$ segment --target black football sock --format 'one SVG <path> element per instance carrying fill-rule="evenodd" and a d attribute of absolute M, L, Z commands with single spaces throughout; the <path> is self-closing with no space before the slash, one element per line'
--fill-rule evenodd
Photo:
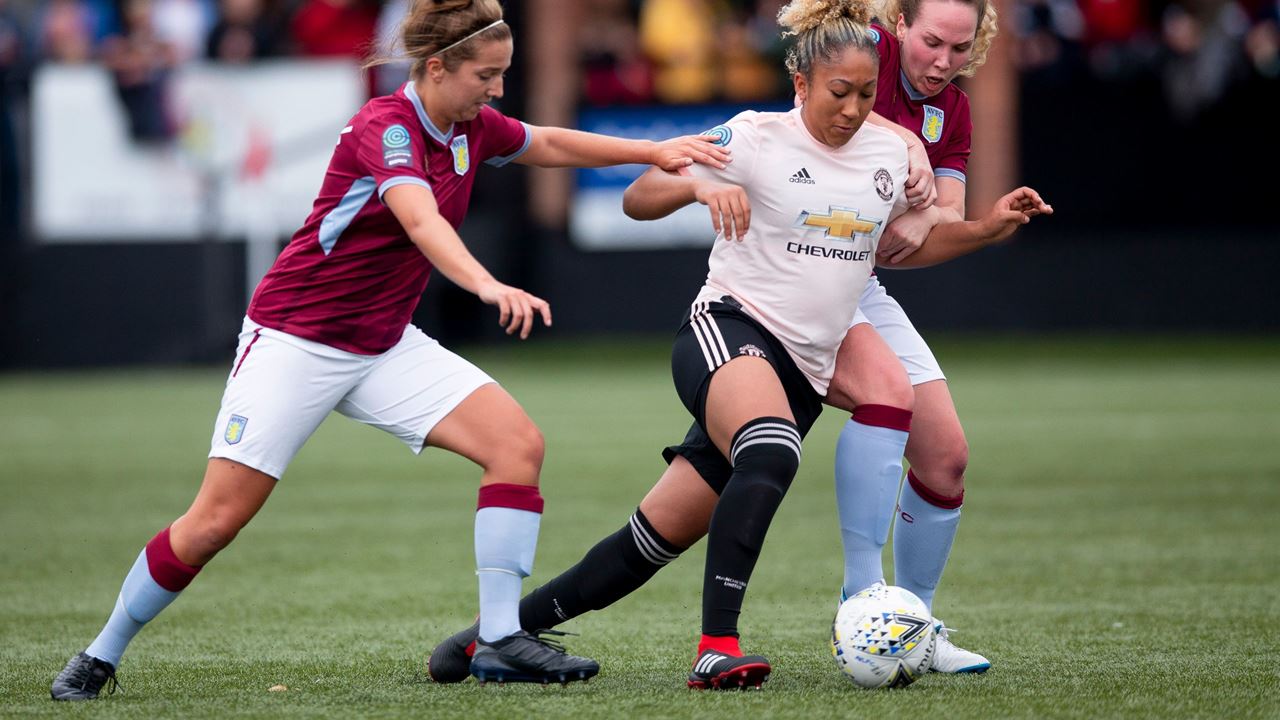
<path fill-rule="evenodd" d="M 655 531 L 638 508 L 625 526 L 592 547 L 578 563 L 524 597 L 520 604 L 521 627 L 528 631 L 549 628 L 589 611 L 605 608 L 643 585 L 660 569 L 684 551 L 668 541 Z"/>
<path fill-rule="evenodd" d="M 772 519 L 800 465 L 801 439 L 795 423 L 782 418 L 764 417 L 749 422 L 735 434 L 731 450 L 732 474 L 712 516 L 708 540 L 703 591 L 703 636 L 737 636 L 737 624 L 746 588 Z"/>

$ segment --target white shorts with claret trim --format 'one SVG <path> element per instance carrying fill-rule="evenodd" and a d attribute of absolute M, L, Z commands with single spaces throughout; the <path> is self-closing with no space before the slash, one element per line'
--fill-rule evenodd
<path fill-rule="evenodd" d="M 860 324 L 870 324 L 897 355 L 907 372 L 913 386 L 936 380 L 946 380 L 940 366 L 924 339 L 915 328 L 898 302 L 887 293 L 876 276 L 871 276 L 860 298 L 851 328 Z"/>
<path fill-rule="evenodd" d="M 491 377 L 410 324 L 398 343 L 382 355 L 370 356 L 351 353 L 261 326 L 246 317 L 215 425 L 209 456 L 236 461 L 279 479 L 292 459 L 331 410 L 394 435 L 418 454 L 430 430 L 478 388 L 493 382 Z"/>

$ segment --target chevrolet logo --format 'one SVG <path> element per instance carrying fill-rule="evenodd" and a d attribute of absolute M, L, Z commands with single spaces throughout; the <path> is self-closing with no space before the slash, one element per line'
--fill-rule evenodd
<path fill-rule="evenodd" d="M 797 220 L 796 227 L 805 226 L 825 229 L 825 236 L 839 239 L 852 240 L 855 235 L 870 235 L 880 226 L 881 220 L 868 220 L 860 218 L 857 210 L 841 207 L 831 206 L 827 215 L 802 211 Z"/>

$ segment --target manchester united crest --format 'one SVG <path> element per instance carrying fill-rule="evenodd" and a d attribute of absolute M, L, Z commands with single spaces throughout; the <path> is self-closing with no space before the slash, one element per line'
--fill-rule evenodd
<path fill-rule="evenodd" d="M 922 136 L 930 143 L 935 143 L 939 141 L 942 134 L 944 123 L 944 111 L 936 107 L 929 105 L 923 105 L 924 117 L 921 132 Z"/>
<path fill-rule="evenodd" d="M 874 175 L 874 184 L 877 194 L 882 200 L 889 201 L 893 195 L 893 180 L 891 175 L 885 168 L 879 168 Z"/>

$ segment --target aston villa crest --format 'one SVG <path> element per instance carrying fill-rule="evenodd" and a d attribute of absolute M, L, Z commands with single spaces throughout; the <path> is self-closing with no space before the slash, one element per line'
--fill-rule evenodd
<path fill-rule="evenodd" d="M 461 176 L 466 174 L 469 168 L 470 163 L 467 136 L 461 135 L 452 140 L 450 144 L 453 160 L 453 165 L 455 173 Z"/>
<path fill-rule="evenodd" d="M 924 118 L 921 133 L 924 138 L 930 143 L 934 143 L 938 142 L 942 134 L 944 122 L 944 111 L 936 107 L 928 105 L 924 105 Z"/>
<path fill-rule="evenodd" d="M 242 439 L 245 428 L 247 424 L 247 418 L 239 415 L 231 415 L 226 427 L 224 435 L 224 440 L 229 444 L 237 444 Z"/>

